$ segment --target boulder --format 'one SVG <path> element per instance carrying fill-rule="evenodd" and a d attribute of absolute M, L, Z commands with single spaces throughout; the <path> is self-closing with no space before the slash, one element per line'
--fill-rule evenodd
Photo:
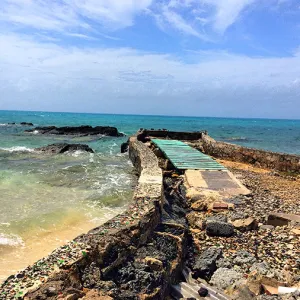
<path fill-rule="evenodd" d="M 234 229 L 233 225 L 225 222 L 223 222 L 216 220 L 211 220 L 206 223 L 206 231 L 207 235 L 212 236 L 230 237 L 231 236 L 234 234 Z"/>
<path fill-rule="evenodd" d="M 121 146 L 121 153 L 125 153 L 128 152 L 129 146 L 129 141 L 122 143 Z"/>
<path fill-rule="evenodd" d="M 199 255 L 195 260 L 195 264 L 193 270 L 193 277 L 197 278 L 199 277 L 208 280 L 216 270 L 217 268 L 216 262 L 222 257 L 222 250 L 219 248 L 214 247 L 210 247 Z"/>
<path fill-rule="evenodd" d="M 108 126 L 98 126 L 94 127 L 85 125 L 85 126 L 72 127 L 66 126 L 68 127 L 58 127 L 52 126 L 40 127 L 36 127 L 32 129 L 24 131 L 29 133 L 38 132 L 39 134 L 58 135 L 64 135 L 81 136 L 98 135 L 102 135 L 118 137 L 124 136 L 124 134 L 120 133 L 117 128 Z"/>
<path fill-rule="evenodd" d="M 232 223 L 235 228 L 240 231 L 243 232 L 254 230 L 256 230 L 258 227 L 258 223 L 254 218 L 250 217 L 246 219 L 242 219 L 236 220 L 233 222 Z"/>
<path fill-rule="evenodd" d="M 213 275 L 209 283 L 221 290 L 225 290 L 232 286 L 243 278 L 243 274 L 236 271 L 232 269 L 223 268 L 219 268 Z"/>
<path fill-rule="evenodd" d="M 94 152 L 88 145 L 82 144 L 73 144 L 61 143 L 57 143 L 59 144 L 54 144 L 43 147 L 37 148 L 35 148 L 35 151 L 39 152 L 43 152 L 49 154 L 61 154 L 66 152 L 83 151 L 91 153 L 95 153 Z"/>

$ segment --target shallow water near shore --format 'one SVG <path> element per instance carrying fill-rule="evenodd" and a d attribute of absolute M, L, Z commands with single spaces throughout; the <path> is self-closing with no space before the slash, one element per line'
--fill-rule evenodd
<path fill-rule="evenodd" d="M 132 188 L 135 178 L 132 172 L 132 166 L 126 155 L 119 154 L 119 141 L 113 138 L 105 138 L 99 141 L 88 141 L 87 138 L 81 139 L 77 138 L 76 142 L 89 143 L 97 152 L 93 154 L 78 151 L 59 155 L 50 155 L 33 152 L 33 147 L 61 141 L 68 142 L 75 142 L 65 137 L 34 137 L 18 132 L 16 145 L 11 144 L 4 148 L 2 144 L 14 139 L 9 134 L 6 139 L 1 135 L 0 165 L 0 280 L 4 280 L 8 276 L 50 253 L 57 247 L 97 226 L 102 224 L 117 214 L 125 210 L 132 197 Z"/>
<path fill-rule="evenodd" d="M 44 256 L 69 240 L 101 224 L 126 209 L 132 197 L 135 179 L 132 166 L 127 155 L 120 154 L 120 146 L 127 138 L 103 137 L 99 139 L 91 137 L 46 136 L 24 133 L 24 130 L 32 127 L 17 125 L 7 125 L 11 122 L 32 122 L 36 126 L 56 125 L 54 126 L 103 125 L 116 126 L 120 131 L 130 135 L 137 131 L 140 127 L 149 128 L 164 128 L 183 131 L 207 130 L 215 139 L 267 150 L 300 154 L 300 120 L 264 120 L 174 117 L 148 116 L 131 116 L 63 113 L 0 111 L 0 281 Z M 95 154 L 79 152 L 54 155 L 38 154 L 32 149 L 58 142 L 81 143 L 87 144 L 95 150 Z"/>

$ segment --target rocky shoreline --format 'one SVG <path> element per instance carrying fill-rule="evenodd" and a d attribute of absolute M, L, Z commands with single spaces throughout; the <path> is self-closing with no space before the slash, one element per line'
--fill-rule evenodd
<path fill-rule="evenodd" d="M 252 165 L 223 160 L 219 161 L 230 170 L 251 192 L 247 194 L 219 199 L 214 193 L 203 192 L 196 196 L 192 193 L 186 176 L 174 169 L 150 141 L 148 132 L 142 136 L 132 137 L 128 141 L 129 155 L 139 175 L 139 181 L 131 204 L 127 211 L 103 225 L 76 239 L 18 274 L 7 279 L 1 286 L 0 299 L 170 299 L 180 299 L 173 291 L 183 283 L 182 269 L 188 268 L 194 280 L 189 290 L 197 289 L 195 293 L 189 293 L 188 299 L 197 299 L 215 293 L 224 299 L 299 299 L 299 292 L 278 295 L 278 288 L 287 287 L 300 288 L 299 234 L 300 230 L 299 209 L 300 180 L 297 174 L 290 175 L 272 170 L 265 170 Z M 202 133 L 184 134 L 186 140 L 201 137 Z M 173 135 L 166 131 L 157 131 L 159 135 Z M 180 132 L 173 136 L 180 137 Z"/>
<path fill-rule="evenodd" d="M 189 264 L 191 268 L 198 267 L 197 272 L 204 272 L 204 279 L 208 279 L 210 284 L 226 292 L 234 298 L 243 299 L 240 294 L 246 289 L 248 293 L 247 299 L 299 299 L 299 293 L 282 296 L 266 296 L 277 292 L 278 286 L 300 287 L 300 243 L 299 236 L 300 232 L 297 228 L 300 224 L 290 222 L 287 226 L 278 226 L 268 225 L 268 216 L 274 212 L 282 212 L 300 215 L 300 211 L 298 202 L 300 189 L 299 178 L 291 178 L 287 176 L 280 176 L 272 171 L 263 170 L 246 165 L 222 160 L 222 164 L 226 166 L 251 190 L 251 194 L 226 200 L 236 207 L 232 210 L 224 210 L 216 214 L 208 211 L 192 212 L 188 216 L 197 251 L 202 254 Z M 205 223 L 209 219 L 214 220 L 215 224 L 223 225 L 228 223 L 234 227 L 234 233 L 227 237 L 213 236 L 208 235 Z M 241 219 L 245 222 L 236 222 Z"/>

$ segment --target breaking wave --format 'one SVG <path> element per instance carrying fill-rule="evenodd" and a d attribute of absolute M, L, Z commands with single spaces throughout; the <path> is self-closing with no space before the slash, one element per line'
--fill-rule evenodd
<path fill-rule="evenodd" d="M 0 150 L 4 151 L 13 152 L 34 152 L 34 149 L 33 148 L 29 148 L 24 146 L 13 146 L 15 147 L 5 148 L 0 148 Z"/>
<path fill-rule="evenodd" d="M 24 245 L 24 243 L 22 239 L 19 236 L 15 235 L 12 234 L 8 235 L 1 233 L 0 234 L 0 246 L 20 246 Z"/>

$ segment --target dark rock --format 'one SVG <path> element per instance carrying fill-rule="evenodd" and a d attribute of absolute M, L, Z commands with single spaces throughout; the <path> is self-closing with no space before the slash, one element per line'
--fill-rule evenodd
<path fill-rule="evenodd" d="M 34 124 L 32 123 L 25 122 L 21 122 L 20 125 L 27 126 L 34 126 Z"/>
<path fill-rule="evenodd" d="M 128 152 L 129 146 L 129 141 L 122 143 L 121 146 L 121 153 L 125 153 Z"/>
<path fill-rule="evenodd" d="M 198 292 L 199 296 L 202 297 L 206 297 L 208 294 L 208 290 L 205 288 L 201 287 Z"/>
<path fill-rule="evenodd" d="M 88 145 L 82 144 L 73 144 L 61 143 L 57 143 L 59 144 L 54 144 L 43 147 L 37 148 L 35 148 L 35 151 L 48 153 L 49 154 L 61 154 L 66 152 L 83 151 L 91 153 L 95 153 L 94 152 Z"/>
<path fill-rule="evenodd" d="M 223 222 L 212 220 L 213 221 L 208 221 L 206 225 L 206 231 L 207 235 L 212 236 L 216 236 L 229 237 L 233 235 L 234 233 L 234 229 L 233 225 L 225 222 Z"/>
<path fill-rule="evenodd" d="M 57 295 L 58 292 L 57 291 L 55 287 L 50 287 L 46 290 L 47 296 L 53 296 Z"/>
<path fill-rule="evenodd" d="M 10 122 L 12 123 L 8 123 L 8 125 L 16 125 L 16 123 L 14 122 Z"/>
<path fill-rule="evenodd" d="M 159 286 L 163 280 L 162 273 L 151 270 L 148 265 L 142 264 L 129 262 L 129 263 L 120 269 L 118 271 L 114 279 L 118 283 L 116 284 L 122 285 L 123 290 L 128 290 L 136 293 L 140 293 L 142 292 L 150 294 L 154 292 L 155 288 Z"/>
<path fill-rule="evenodd" d="M 60 127 L 50 126 L 42 127 L 38 127 L 28 130 L 24 131 L 31 133 L 37 131 L 41 134 L 58 135 L 66 135 L 81 136 L 98 135 L 102 135 L 118 137 L 124 136 L 124 134 L 120 133 L 117 128 L 113 127 L 105 126 L 98 126 L 94 127 L 85 125 L 87 126 L 72 127 L 66 126 L 68 127 Z"/>
<path fill-rule="evenodd" d="M 222 250 L 219 248 L 214 247 L 210 247 L 201 254 L 200 256 L 196 257 L 195 266 L 194 264 L 193 272 L 193 276 L 196 278 L 201 277 L 199 278 L 209 279 L 216 270 L 217 268 L 216 262 L 222 257 Z"/>
<path fill-rule="evenodd" d="M 95 262 L 93 262 L 88 266 L 86 267 L 82 275 L 82 279 L 83 285 L 84 287 L 90 289 L 103 287 L 103 283 L 101 280 L 101 273 L 100 269 Z"/>
<path fill-rule="evenodd" d="M 17 279 L 18 277 L 19 279 L 24 278 L 25 274 L 24 276 L 24 273 L 20 273 L 16 275 Z"/>

